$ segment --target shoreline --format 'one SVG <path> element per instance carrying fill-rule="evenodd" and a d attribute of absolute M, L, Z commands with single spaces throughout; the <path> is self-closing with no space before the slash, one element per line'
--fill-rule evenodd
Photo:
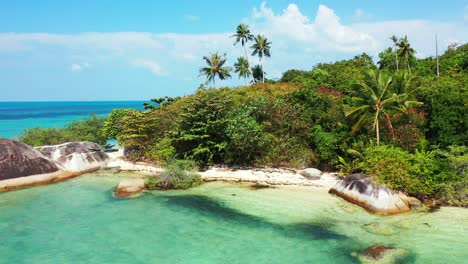
<path fill-rule="evenodd" d="M 266 185 L 304 186 L 320 187 L 330 189 L 340 180 L 338 174 L 325 172 L 321 174 L 319 179 L 309 179 L 301 175 L 299 170 L 288 168 L 274 168 L 270 167 L 246 168 L 240 168 L 213 166 L 206 170 L 197 172 L 201 177 L 204 182 L 212 182 L 214 181 L 240 183 L 242 182 Z M 162 167 L 144 162 L 133 162 L 123 159 L 122 151 L 120 150 L 117 152 L 108 154 L 110 161 L 108 162 L 106 170 L 111 170 L 115 169 L 119 171 L 132 172 L 144 174 L 149 176 L 158 174 L 164 171 Z"/>

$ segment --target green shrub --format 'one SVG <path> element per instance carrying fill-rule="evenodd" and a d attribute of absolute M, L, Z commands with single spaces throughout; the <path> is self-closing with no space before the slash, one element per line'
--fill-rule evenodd
<path fill-rule="evenodd" d="M 436 157 L 435 152 L 417 152 L 413 154 L 399 148 L 390 146 L 383 145 L 366 148 L 363 153 L 364 159 L 360 166 L 364 172 L 373 175 L 377 175 L 376 180 L 383 183 L 390 188 L 403 191 L 409 194 L 421 197 L 434 197 L 436 196 L 443 197 L 444 195 L 442 190 L 452 183 L 456 183 L 460 178 L 454 173 L 447 160 Z"/>
<path fill-rule="evenodd" d="M 151 156 L 154 160 L 159 161 L 162 165 L 166 165 L 170 163 L 171 161 L 175 159 L 176 153 L 176 151 L 172 144 L 171 138 L 165 137 L 164 138 L 157 142 L 151 150 Z"/>
<path fill-rule="evenodd" d="M 133 109 L 114 109 L 107 117 L 104 122 L 102 130 L 103 135 L 109 138 L 115 139 L 121 132 L 122 134 L 123 126 L 122 119 L 126 116 L 132 111 L 137 111 Z"/>
<path fill-rule="evenodd" d="M 318 165 L 318 160 L 313 150 L 308 147 L 307 142 L 302 141 L 297 138 L 285 136 L 280 137 L 270 134 L 267 137 L 264 155 L 257 161 L 258 165 L 263 165 L 277 167 L 286 167 L 301 168 L 310 167 Z"/>
<path fill-rule="evenodd" d="M 261 149 L 265 143 L 266 137 L 262 127 L 253 116 L 256 111 L 256 107 L 250 107 L 245 105 L 233 110 L 228 117 L 226 129 L 226 133 L 229 139 L 227 145 L 226 162 L 237 164 L 249 164 L 261 153 Z"/>
<path fill-rule="evenodd" d="M 338 159 L 340 153 L 339 151 L 340 141 L 340 137 L 336 133 L 324 131 L 321 126 L 318 125 L 314 127 L 310 137 L 313 144 L 318 152 L 319 157 L 321 161 L 328 162 L 332 164 L 338 164 L 339 160 Z"/>
<path fill-rule="evenodd" d="M 200 185 L 202 182 L 200 175 L 195 172 L 194 162 L 185 160 L 174 160 L 164 168 L 164 172 L 160 176 L 156 176 L 148 177 L 145 183 L 147 189 L 154 190 L 181 189 L 186 189 Z"/>
<path fill-rule="evenodd" d="M 23 133 L 19 137 L 19 141 L 32 146 L 54 145 L 74 141 L 89 141 L 97 143 L 103 146 L 106 144 L 107 138 L 101 132 L 105 118 L 96 115 L 92 115 L 88 118 L 85 118 L 81 120 L 72 121 L 63 128 L 43 128 L 37 127 L 24 130 Z"/>

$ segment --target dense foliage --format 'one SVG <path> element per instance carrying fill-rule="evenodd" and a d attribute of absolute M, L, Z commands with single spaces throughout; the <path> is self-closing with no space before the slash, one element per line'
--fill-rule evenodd
<path fill-rule="evenodd" d="M 200 175 L 195 172 L 196 168 L 192 162 L 184 160 L 172 160 L 169 164 L 165 166 L 164 171 L 161 175 L 148 177 L 145 182 L 146 189 L 155 190 L 182 189 L 186 189 L 200 185 L 202 182 Z"/>
<path fill-rule="evenodd" d="M 283 166 L 300 168 L 314 166 L 327 170 L 341 169 L 344 174 L 361 171 L 376 176 L 375 180 L 418 197 L 435 198 L 446 204 L 467 206 L 467 150 L 468 62 L 467 45 L 452 45 L 440 58 L 440 78 L 436 75 L 435 58 L 417 59 L 407 37 L 391 37 L 395 44 L 380 53 L 377 66 L 369 55 L 363 54 L 348 60 L 318 64 L 309 71 L 288 70 L 277 83 L 270 80 L 263 84 L 264 74 L 262 68 L 249 67 L 249 57 L 239 59 L 235 69 L 241 78 L 253 79 L 253 85 L 236 88 L 207 88 L 203 85 L 192 95 L 182 97 L 151 99 L 154 104 L 146 103 L 144 111 L 129 110 L 114 110 L 103 124 L 97 124 L 94 130 L 103 126 L 103 137 L 117 139 L 121 145 L 133 149 L 133 159 L 148 160 L 168 166 L 168 178 L 150 180 L 147 185 L 158 188 L 191 186 L 192 182 L 180 171 L 181 165 L 174 165 L 174 160 L 190 160 L 201 168 L 215 164 L 250 166 Z M 247 41 L 255 41 L 253 48 L 260 59 L 270 56 L 270 42 L 261 36 L 253 37 L 243 25 L 234 36 L 243 48 Z M 35 145 L 52 144 L 62 139 L 49 142 L 63 133 L 60 129 L 43 130 L 37 129 L 24 132 L 23 141 Z M 208 66 L 203 71 L 209 80 L 228 78 L 229 73 L 223 56 L 205 57 Z M 94 135 L 97 142 L 104 142 L 97 131 L 82 128 L 78 136 Z M 73 130 L 79 123 L 74 123 L 62 131 Z"/>
<path fill-rule="evenodd" d="M 44 128 L 36 127 L 24 130 L 21 136 L 19 136 L 19 140 L 29 145 L 34 146 L 52 145 L 75 141 L 88 141 L 95 142 L 103 146 L 106 144 L 107 138 L 102 132 L 103 124 L 106 118 L 92 115 L 89 118 L 73 121 L 63 128 Z"/>
<path fill-rule="evenodd" d="M 340 168 L 347 173 L 360 171 L 377 176 L 376 180 L 389 186 L 423 198 L 437 198 L 447 204 L 466 205 L 466 150 L 460 151 L 467 143 L 467 122 L 465 113 L 467 108 L 466 46 L 453 46 L 441 57 L 440 78 L 435 75 L 434 59 L 416 59 L 406 37 L 396 40 L 395 50 L 391 47 L 380 54 L 379 66 L 375 65 L 370 56 L 363 54 L 349 60 L 317 65 L 310 71 L 288 70 L 277 83 L 257 84 L 248 87 L 211 89 L 201 88 L 192 95 L 177 99 L 137 114 L 132 112 L 117 136 L 123 145 L 138 148 L 140 157 L 166 163 L 174 158 L 192 160 L 201 167 L 217 164 L 260 166 L 282 166 L 297 167 L 318 166 L 324 169 Z"/>

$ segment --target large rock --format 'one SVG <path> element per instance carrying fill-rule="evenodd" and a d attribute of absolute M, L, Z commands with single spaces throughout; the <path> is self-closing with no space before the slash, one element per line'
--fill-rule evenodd
<path fill-rule="evenodd" d="M 105 167 L 109 159 L 106 153 L 102 151 L 101 147 L 97 144 L 92 142 L 82 141 L 84 142 L 71 142 L 57 145 L 37 147 L 36 149 L 38 150 L 48 158 L 55 162 L 65 170 L 73 172 L 83 172 L 95 170 Z"/>
<path fill-rule="evenodd" d="M 415 198 L 410 199 L 405 195 L 401 193 L 392 191 L 384 186 L 380 186 L 372 183 L 369 176 L 362 174 L 354 174 L 336 183 L 336 184 L 329 192 L 337 195 L 350 202 L 358 205 L 373 213 L 381 215 L 389 215 L 410 212 L 411 204 L 415 204 Z"/>
<path fill-rule="evenodd" d="M 115 194 L 118 197 L 128 197 L 139 193 L 145 190 L 145 180 L 143 179 L 123 179 L 119 184 L 116 189 Z"/>
<path fill-rule="evenodd" d="M 13 140 L 4 139 L 0 139 L 0 180 L 4 180 L 33 175 L 53 173 L 59 171 L 59 168 L 53 162 L 49 160 L 41 153 L 30 146 Z"/>
<path fill-rule="evenodd" d="M 299 174 L 304 177 L 310 180 L 318 180 L 321 178 L 322 172 L 319 170 L 315 168 L 309 168 L 299 171 Z"/>

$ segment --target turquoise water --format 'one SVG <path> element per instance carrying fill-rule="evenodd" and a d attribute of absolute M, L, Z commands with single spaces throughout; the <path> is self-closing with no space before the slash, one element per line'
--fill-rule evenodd
<path fill-rule="evenodd" d="M 387 217 L 374 216 L 357 207 L 328 194 L 325 190 L 299 187 L 253 190 L 245 186 L 220 183 L 211 183 L 186 191 L 151 192 L 133 199 L 117 199 L 112 196 L 112 191 L 121 178 L 104 174 L 83 175 L 67 182 L 0 194 L 0 263 L 333 263 L 358 263 L 352 253 L 376 244 L 388 245 L 408 250 L 409 254 L 403 263 L 466 263 L 468 256 L 466 245 L 468 238 L 468 210 L 459 208 L 444 208 L 434 213 L 417 213 Z"/>
<path fill-rule="evenodd" d="M 100 116 L 104 116 L 110 113 L 114 108 L 126 108 L 143 109 L 143 102 L 137 101 L 106 101 L 104 102 L 0 102 L 0 137 L 9 138 L 13 138 L 19 134 L 25 129 L 33 127 L 62 127 L 72 121 L 87 117 L 91 114 L 96 114 Z"/>

